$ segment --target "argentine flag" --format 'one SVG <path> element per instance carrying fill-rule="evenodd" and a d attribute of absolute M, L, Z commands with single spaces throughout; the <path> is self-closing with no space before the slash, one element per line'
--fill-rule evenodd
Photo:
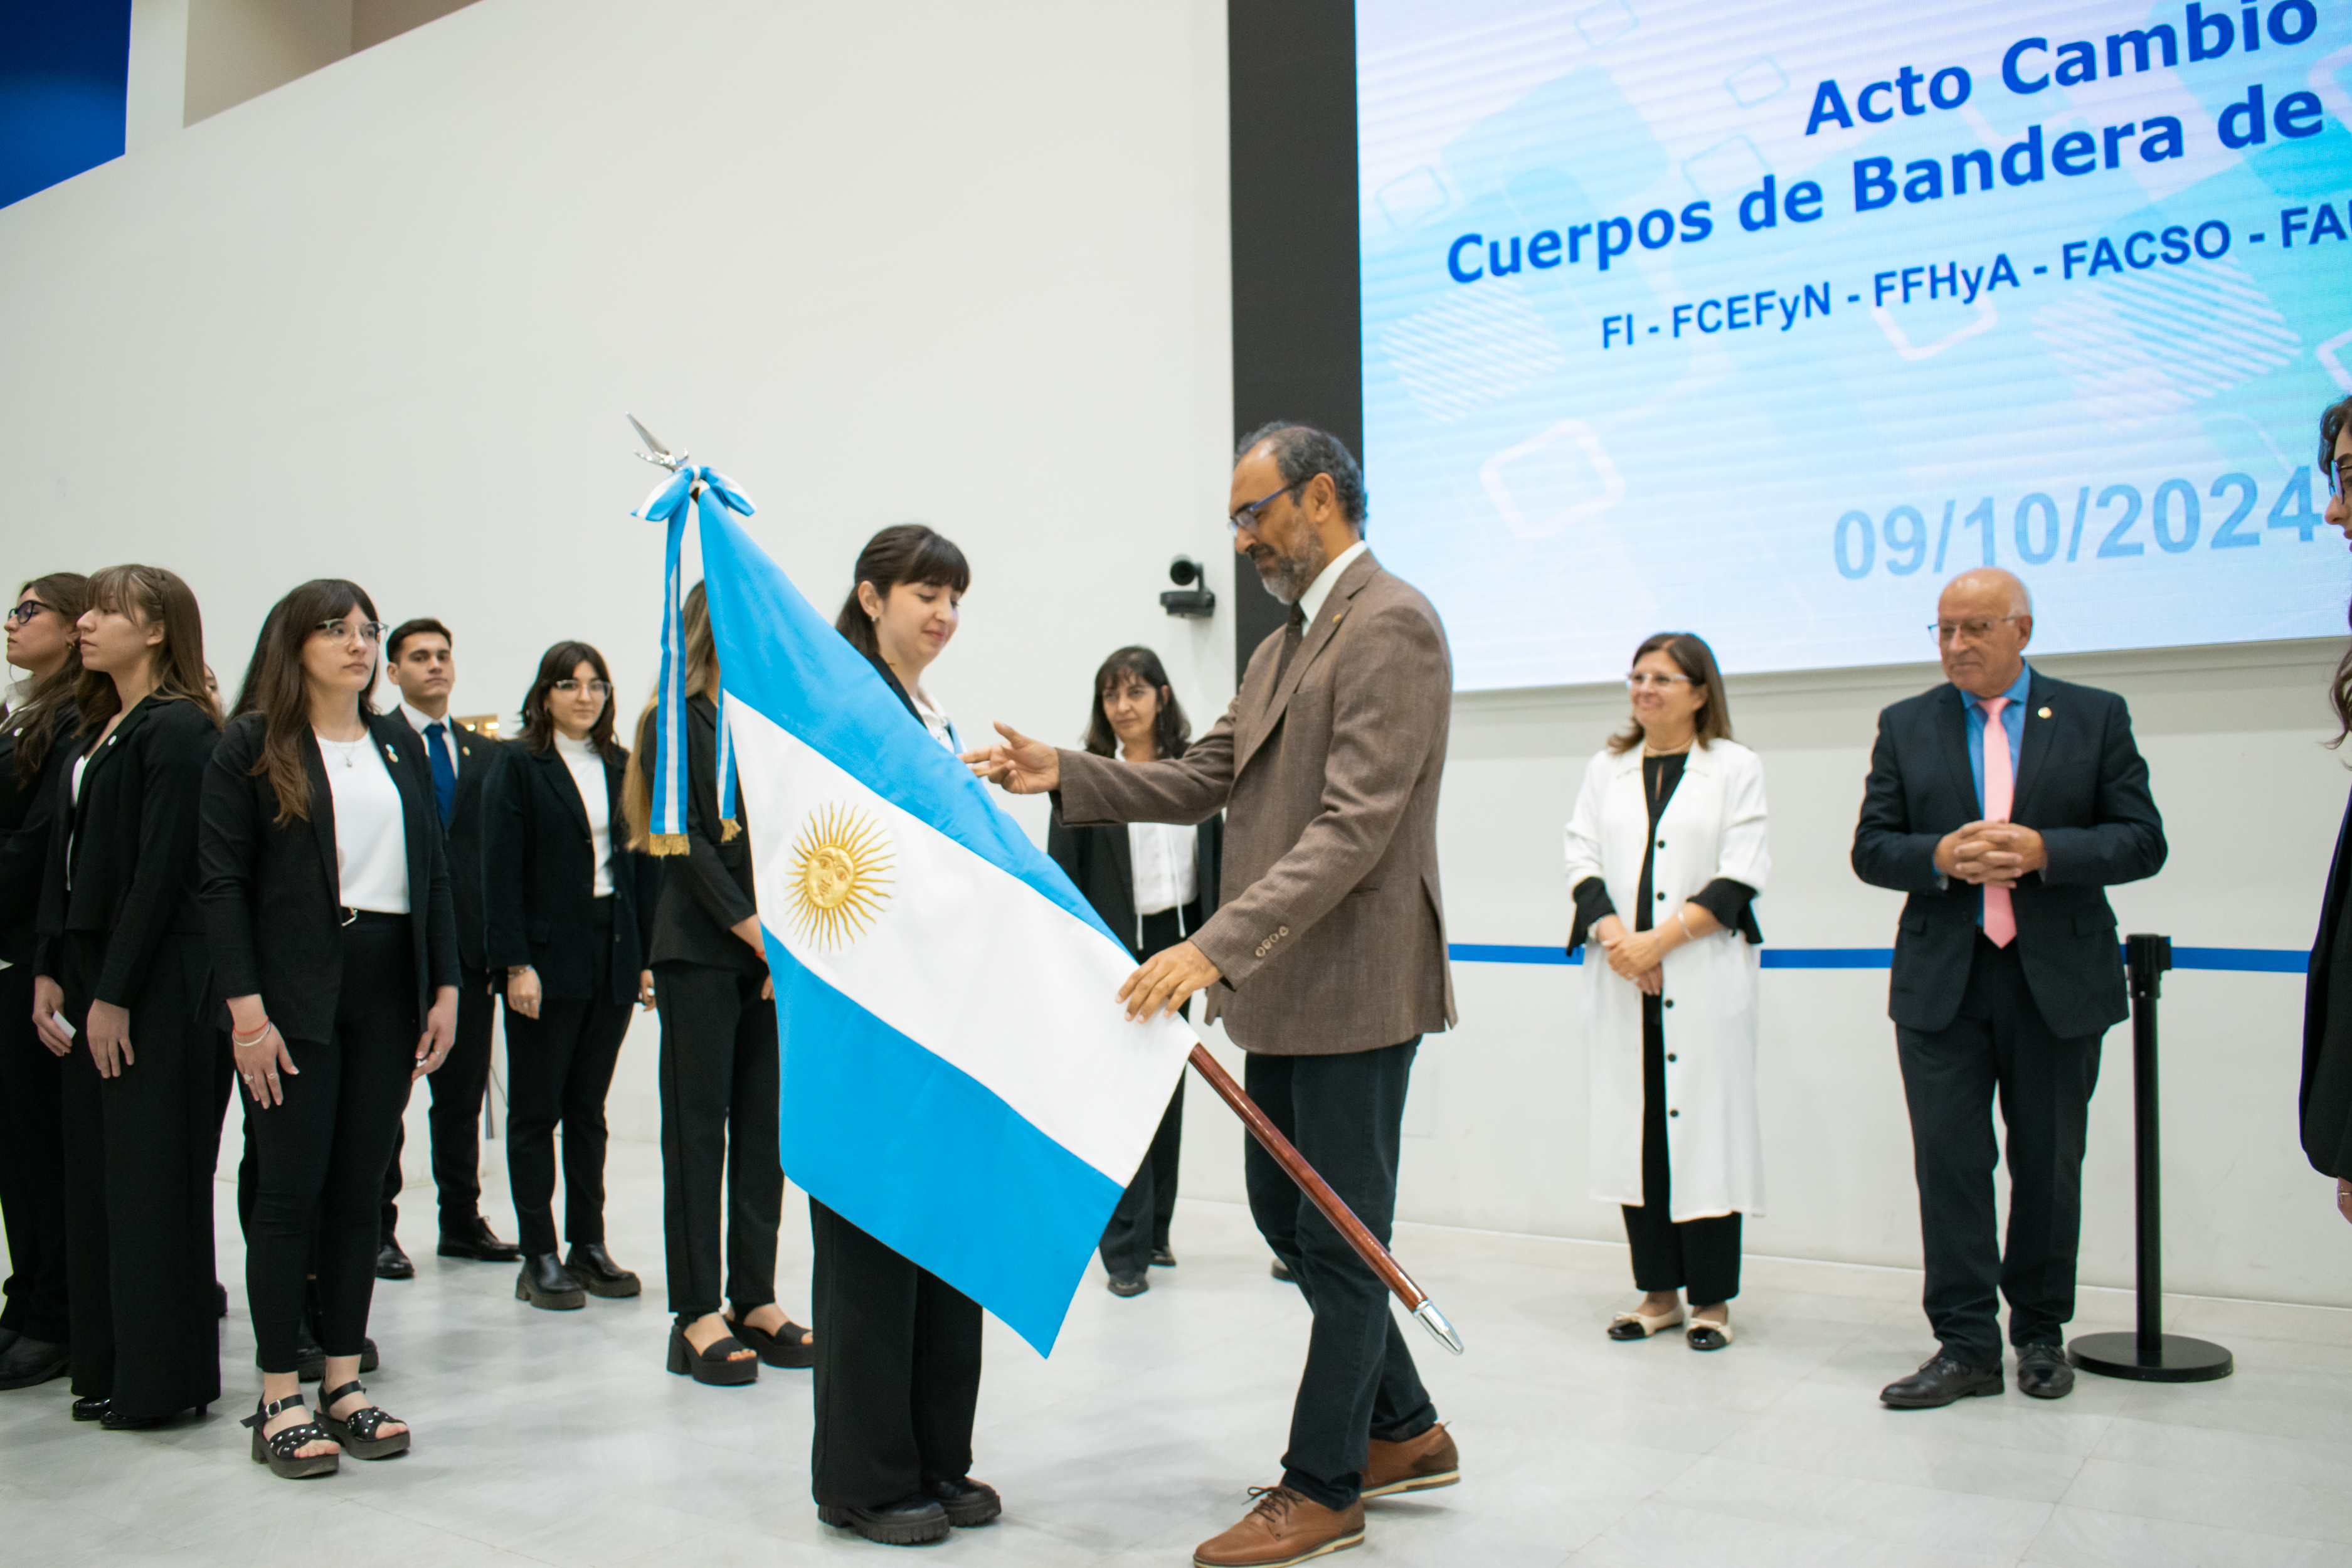
<path fill-rule="evenodd" d="M 1181 1017 L 1128 1023 L 1115 992 L 1135 964 L 1070 881 L 988 796 L 985 787 L 916 721 L 877 675 L 721 507 L 699 511 L 704 579 L 721 669 L 723 712 L 752 837 L 756 900 L 775 989 L 782 1047 L 781 1154 L 785 1173 L 838 1214 L 979 1301 L 1046 1354 L 1119 1194 L 1139 1164 L 1196 1037 Z"/>

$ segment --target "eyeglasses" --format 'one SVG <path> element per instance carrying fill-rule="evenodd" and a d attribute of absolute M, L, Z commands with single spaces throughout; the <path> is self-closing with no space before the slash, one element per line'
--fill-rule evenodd
<path fill-rule="evenodd" d="M 1252 503 L 1244 506 L 1227 519 L 1229 531 L 1236 535 L 1245 528 L 1255 532 L 1261 510 L 1277 497 L 1300 489 L 1311 482 L 1315 475 L 1307 479 L 1286 485 Z"/>
<path fill-rule="evenodd" d="M 551 690 L 568 696 L 577 694 L 583 688 L 583 683 L 573 679 L 566 678 L 552 682 Z M 610 682 L 599 679 L 585 683 L 586 689 L 600 698 L 609 696 L 612 689 Z"/>
<path fill-rule="evenodd" d="M 1671 689 L 1677 684 L 1696 685 L 1691 677 L 1680 674 L 1662 674 L 1644 672 L 1633 672 L 1627 675 L 1625 682 L 1630 691 L 1639 691 L 1647 688 L 1654 688 L 1663 691 Z"/>
<path fill-rule="evenodd" d="M 1995 619 L 1980 619 L 1954 622 L 1930 623 L 1927 628 L 1939 645 L 1950 644 L 1964 637 L 1970 641 L 1979 641 L 1989 636 L 1994 627 L 2024 617 L 2023 612 Z"/>
<path fill-rule="evenodd" d="M 44 610 L 50 610 L 54 607 L 37 600 L 27 598 L 7 611 L 5 619 L 5 625 L 11 628 L 28 623 Z"/>
<path fill-rule="evenodd" d="M 379 643 L 388 627 L 384 622 L 372 620 L 353 623 L 340 618 L 318 623 L 313 628 L 313 635 L 322 635 L 336 642 L 348 641 L 355 637 L 363 643 L 373 645 Z"/>

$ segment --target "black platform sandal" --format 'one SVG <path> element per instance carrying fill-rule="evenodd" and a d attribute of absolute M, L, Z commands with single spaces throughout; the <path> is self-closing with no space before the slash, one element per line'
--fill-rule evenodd
<path fill-rule="evenodd" d="M 406 1429 L 388 1436 L 379 1436 L 382 1426 L 398 1419 L 376 1405 L 368 1405 L 341 1418 L 330 1414 L 333 1405 L 351 1393 L 365 1393 L 364 1385 L 356 1379 L 321 1395 L 321 1420 L 330 1436 L 356 1459 L 370 1460 L 387 1458 L 409 1451 L 412 1434 Z"/>
<path fill-rule="evenodd" d="M 292 1408 L 308 1408 L 299 1394 L 278 1401 L 257 1404 L 256 1414 L 240 1424 L 252 1430 L 251 1458 L 255 1463 L 267 1463 L 274 1475 L 283 1479 L 297 1479 L 337 1473 L 341 1454 L 328 1454 L 305 1457 L 299 1454 L 299 1448 L 319 1441 L 334 1441 L 333 1436 L 313 1419 L 272 1434 L 266 1433 L 267 1423 L 277 1415 Z"/>
<path fill-rule="evenodd" d="M 748 1347 L 731 1336 L 723 1337 L 698 1353 L 687 1337 L 684 1324 L 675 1324 L 668 1347 L 667 1370 L 674 1374 L 691 1376 L 698 1383 L 716 1386 L 749 1385 L 758 1380 L 760 1363 L 756 1357 L 734 1359 L 733 1352 Z"/>
<path fill-rule="evenodd" d="M 800 1337 L 810 1331 L 786 1318 L 781 1330 L 772 1334 L 750 1323 L 730 1318 L 727 1321 L 735 1336 L 756 1352 L 759 1361 L 770 1366 L 784 1369 L 806 1369 L 814 1366 L 815 1348 L 813 1337 L 805 1342 Z"/>

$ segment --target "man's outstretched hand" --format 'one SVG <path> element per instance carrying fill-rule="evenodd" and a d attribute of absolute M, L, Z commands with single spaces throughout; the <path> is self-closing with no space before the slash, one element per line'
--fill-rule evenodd
<path fill-rule="evenodd" d="M 1059 788 L 1059 754 L 1054 746 L 1030 739 L 1000 721 L 992 726 L 1003 739 L 998 743 L 965 753 L 960 759 L 971 766 L 975 775 L 994 783 L 1013 795 L 1031 795 L 1047 793 Z"/>
<path fill-rule="evenodd" d="M 1173 1016 L 1192 994 L 1222 979 L 1222 972 L 1189 940 L 1169 948 L 1151 957 L 1131 974 L 1118 993 L 1130 1021 L 1147 1018 L 1158 1011 Z"/>

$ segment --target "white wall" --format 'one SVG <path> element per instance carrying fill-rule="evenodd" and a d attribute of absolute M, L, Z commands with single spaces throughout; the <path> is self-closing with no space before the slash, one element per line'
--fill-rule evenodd
<path fill-rule="evenodd" d="M 367 583 L 388 617 L 436 613 L 457 628 L 461 711 L 511 708 L 545 644 L 580 635 L 607 651 L 633 714 L 653 671 L 659 538 L 626 515 L 654 476 L 632 458 L 623 408 L 731 473 L 762 506 L 753 530 L 827 609 L 858 543 L 879 524 L 919 517 L 957 537 L 976 563 L 964 627 L 933 685 L 969 730 L 997 715 L 1055 736 L 1076 731 L 1094 661 L 1129 639 L 1158 645 L 1203 723 L 1231 691 L 1230 624 L 1167 621 L 1155 605 L 1169 555 L 1191 552 L 1230 590 L 1223 509 L 1230 393 L 1222 4 L 823 6 L 751 0 L 483 0 L 0 212 L 0 572 L 154 559 L 185 573 L 205 604 L 214 660 L 233 687 L 262 612 L 293 581 L 331 572 Z M 2050 661 L 2131 698 L 2174 841 L 2165 876 L 2116 895 L 2125 924 L 2204 946 L 2306 944 L 2347 779 L 2322 739 L 2326 647 L 2292 646 Z M 2179 974 L 2167 990 L 2170 1282 L 2210 1293 L 2339 1301 L 2333 1203 L 2294 1144 L 2299 982 L 2275 975 Z M 1616 1215 L 1585 1199 L 1582 1072 L 1571 969 L 1462 965 L 1462 1029 L 1428 1043 L 1409 1115 L 1403 1212 L 1416 1218 L 1612 1239 Z M 1882 972 L 1766 974 L 1769 1214 L 1749 1231 L 1754 1250 L 1872 1262 L 1916 1262 L 1916 1222 Z M 1558 834 L 1580 767 L 1622 711 L 1622 691 L 1582 688 L 1463 699 L 1442 828 L 1455 941 L 1552 943 L 1568 924 Z M 1778 943 L 1885 946 L 1896 900 L 1856 884 L 1844 859 L 1877 707 L 1929 683 L 1928 668 L 1734 679 L 1738 730 L 1768 760 L 1777 872 L 1759 913 Z M 2084 1274 L 2128 1279 L 2128 1045 L 2112 1035 L 2095 1122 Z M 1238 1130 L 1195 1086 L 1185 1164 L 1192 1192 L 1238 1197 Z M 636 1029 L 613 1100 L 617 1131 L 653 1135 L 652 1029 Z"/>

